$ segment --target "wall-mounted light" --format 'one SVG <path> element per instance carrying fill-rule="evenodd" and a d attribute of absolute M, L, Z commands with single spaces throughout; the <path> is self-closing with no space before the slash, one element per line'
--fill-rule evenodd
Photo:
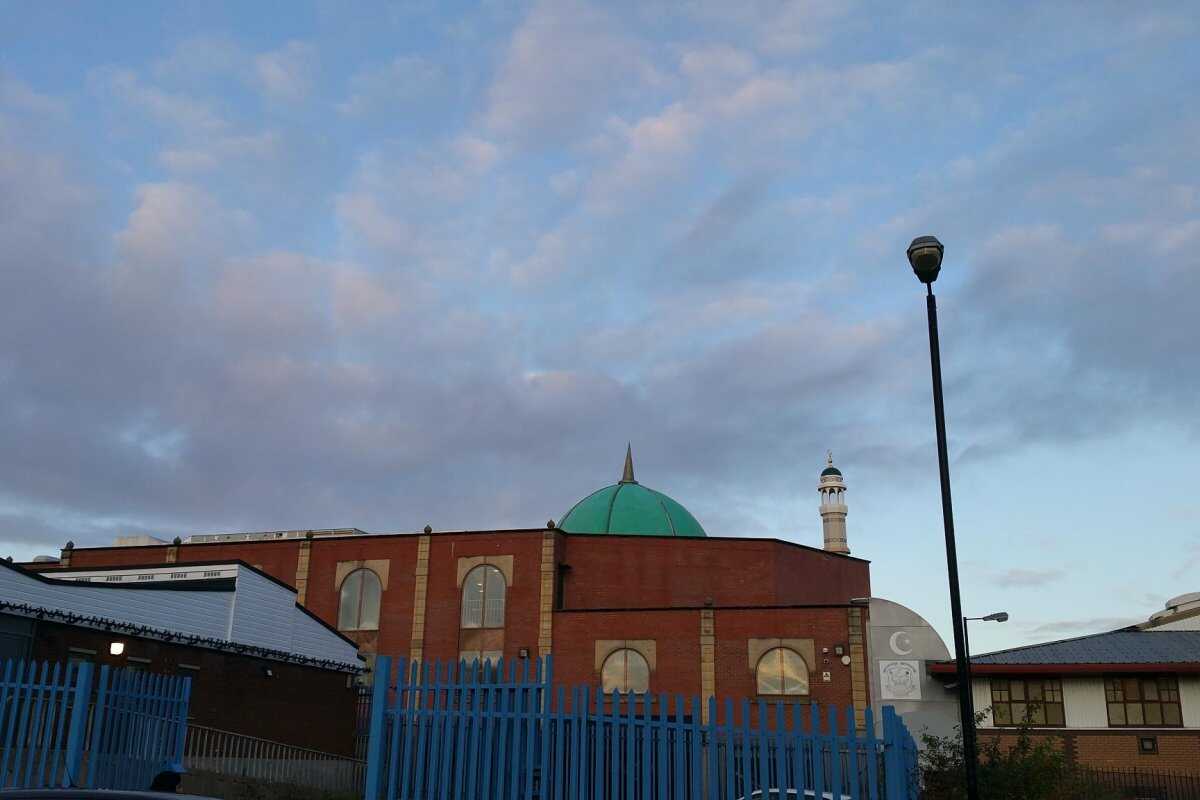
<path fill-rule="evenodd" d="M 269 666 L 262 666 L 262 672 L 263 676 L 267 678 L 273 678 L 274 674 L 273 669 Z"/>
<path fill-rule="evenodd" d="M 110 643 L 109 649 L 110 655 L 119 656 L 124 653 L 125 643 L 120 641 L 115 641 Z"/>

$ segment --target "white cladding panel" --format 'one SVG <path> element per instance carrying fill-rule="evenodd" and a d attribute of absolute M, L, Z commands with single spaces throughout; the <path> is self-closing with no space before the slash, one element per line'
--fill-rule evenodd
<path fill-rule="evenodd" d="M 993 727 L 993 721 L 990 709 L 991 703 L 990 679 L 985 678 L 972 677 L 972 696 L 976 713 L 985 712 L 985 716 L 980 723 L 980 727 Z"/>
<path fill-rule="evenodd" d="M 1181 709 L 1184 727 L 1191 728 L 1200 728 L 1200 675 L 1182 675 L 1178 677 L 1180 693 Z"/>
<path fill-rule="evenodd" d="M 291 647 L 295 593 L 249 569 L 239 568 L 236 582 L 237 592 L 230 635 L 230 640 L 270 649 L 291 652 Z"/>
<path fill-rule="evenodd" d="M 358 666 L 363 665 L 358 656 L 357 648 L 316 620 L 308 616 L 301 608 L 293 606 L 292 613 L 297 620 L 294 630 L 292 650 L 316 658 L 326 659 Z"/>
<path fill-rule="evenodd" d="M 237 583 L 237 598 L 233 616 L 232 639 L 238 641 L 318 659 L 325 659 L 354 665 L 358 664 L 357 649 L 297 606 L 295 592 L 249 569 L 239 567 Z"/>
<path fill-rule="evenodd" d="M 1061 678 L 1066 726 L 1070 728 L 1108 728 L 1107 708 L 1105 697 L 1104 679 L 1100 676 Z"/>
<path fill-rule="evenodd" d="M 230 565 L 217 568 L 223 572 L 236 571 L 235 590 L 199 590 L 179 589 L 122 587 L 112 583 L 97 585 L 81 582 L 46 582 L 20 570 L 0 567 L 0 601 L 23 604 L 57 612 L 66 612 L 179 633 L 281 651 L 299 656 L 358 665 L 357 648 L 297 607 L 295 592 L 247 568 Z"/>
<path fill-rule="evenodd" d="M 82 584 L 64 585 L 44 582 L 15 569 L 0 568 L 0 600 L 35 606 L 49 610 L 66 612 L 124 622 L 210 638 L 225 639 L 230 616 L 233 591 L 213 591 L 107 588 Z"/>

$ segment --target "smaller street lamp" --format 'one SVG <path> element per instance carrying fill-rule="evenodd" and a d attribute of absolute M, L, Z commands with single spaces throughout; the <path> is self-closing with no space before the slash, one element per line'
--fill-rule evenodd
<path fill-rule="evenodd" d="M 969 665 L 970 653 L 967 621 L 980 621 L 1004 623 L 1008 621 L 1009 617 L 1008 612 L 1001 611 L 992 613 L 981 617 L 963 617 L 963 622 L 962 629 L 965 654 Z M 974 723 L 974 714 L 973 695 L 968 686 L 968 698 L 970 698 L 972 727 Z"/>

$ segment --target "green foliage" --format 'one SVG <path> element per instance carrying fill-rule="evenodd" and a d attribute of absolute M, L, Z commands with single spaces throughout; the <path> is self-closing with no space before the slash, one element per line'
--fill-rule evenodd
<path fill-rule="evenodd" d="M 1065 755 L 1052 739 L 1033 740 L 1030 725 L 1026 722 L 1015 729 L 1015 743 L 1008 736 L 1003 746 L 998 737 L 990 738 L 979 747 L 978 782 L 981 800 L 1108 800 L 1118 796 L 1097 785 L 1070 765 Z M 946 738 L 926 734 L 922 735 L 923 748 L 919 763 L 924 800 L 966 800 L 965 777 L 961 733 Z"/>

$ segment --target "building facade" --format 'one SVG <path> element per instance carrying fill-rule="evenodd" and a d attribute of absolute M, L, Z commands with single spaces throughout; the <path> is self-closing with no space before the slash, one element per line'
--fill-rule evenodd
<path fill-rule="evenodd" d="M 1025 722 L 1037 737 L 1051 738 L 1063 748 L 1072 764 L 1100 769 L 1129 769 L 1169 771 L 1200 775 L 1200 630 L 1132 626 L 1126 629 L 990 653 L 972 658 L 974 708 L 983 714 L 980 741 L 999 739 L 1002 744 L 1015 740 L 1017 727 Z M 954 663 L 943 662 L 930 665 L 930 673 L 947 681 L 954 680 Z"/>
<path fill-rule="evenodd" d="M 336 753 L 351 754 L 356 723 L 354 678 L 361 669 L 355 645 L 295 604 L 295 591 L 244 564 L 229 562 L 88 571 L 59 568 L 40 575 L 0 561 L 0 659 L 30 659 L 60 663 L 84 661 L 111 667 L 192 678 L 188 723 Z M 314 717 L 323 720 L 319 727 L 309 724 Z"/>
<path fill-rule="evenodd" d="M 369 534 L 354 530 L 213 535 L 137 546 L 64 549 L 58 567 L 78 571 L 152 564 L 184 564 L 239 559 L 296 588 L 299 603 L 355 642 L 369 661 L 376 654 L 423 660 L 525 659 L 552 654 L 556 682 L 601 684 L 607 690 L 711 696 L 761 697 L 867 707 L 870 694 L 865 635 L 870 591 L 869 562 L 847 555 L 844 497 L 838 496 L 842 527 L 827 550 L 768 539 L 710 537 L 687 509 L 666 495 L 637 483 L 628 452 L 621 480 L 582 499 L 559 522 L 540 529 Z"/>

